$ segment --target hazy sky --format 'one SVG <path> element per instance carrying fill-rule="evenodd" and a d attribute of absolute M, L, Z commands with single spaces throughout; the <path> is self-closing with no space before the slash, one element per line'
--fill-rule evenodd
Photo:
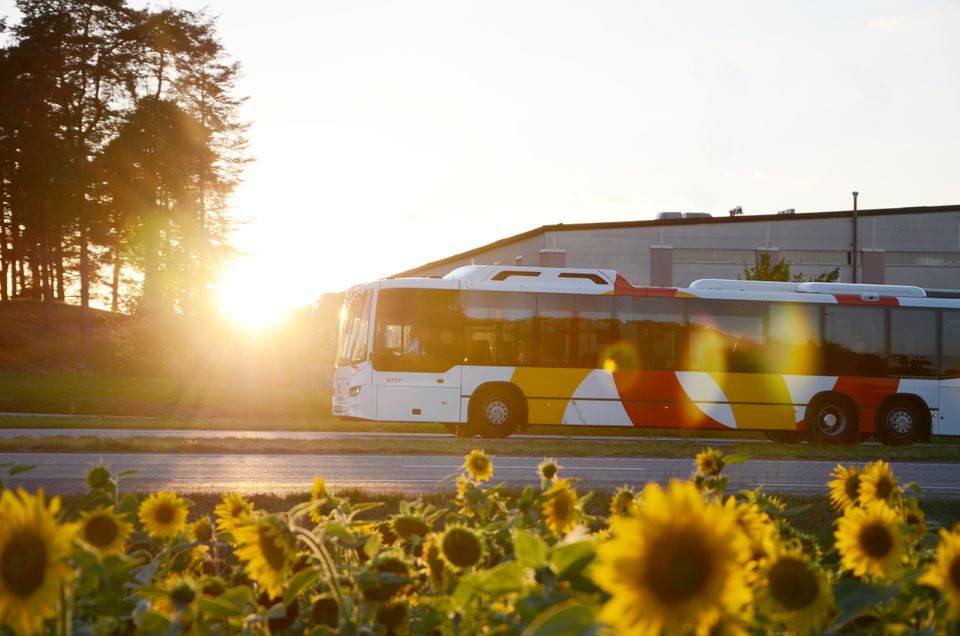
<path fill-rule="evenodd" d="M 322 293 L 397 272 L 545 224 L 645 219 L 665 210 L 725 212 L 739 204 L 747 215 L 795 207 L 798 212 L 849 209 L 852 190 L 860 190 L 860 208 L 960 203 L 960 1 L 637 2 L 629 1 L 324 1 L 177 0 L 173 5 L 218 14 L 221 39 L 246 72 L 240 90 L 250 98 L 242 114 L 251 121 L 252 163 L 234 200 L 238 216 L 253 219 L 236 240 L 251 251 L 248 270 L 266 275 L 280 302 L 307 302 Z M 12 0 L 0 0 L 0 15 L 13 15 Z"/>

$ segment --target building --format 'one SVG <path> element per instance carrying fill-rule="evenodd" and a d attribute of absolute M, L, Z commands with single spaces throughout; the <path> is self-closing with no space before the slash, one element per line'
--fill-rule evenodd
<path fill-rule="evenodd" d="M 656 220 L 620 222 L 547 225 L 406 271 L 393 276 L 441 276 L 461 265 L 484 264 L 616 269 L 635 285 L 682 287 L 700 278 L 743 278 L 745 268 L 754 265 L 763 253 L 769 254 L 772 262 L 789 259 L 792 273 L 801 273 L 808 278 L 840 268 L 840 282 L 903 284 L 940 289 L 960 289 L 960 205 L 939 206 L 808 213 L 797 214 L 791 209 L 776 214 L 742 215 L 737 207 L 724 217 L 698 213 L 661 213 Z M 855 264 L 851 255 L 858 254 Z"/>

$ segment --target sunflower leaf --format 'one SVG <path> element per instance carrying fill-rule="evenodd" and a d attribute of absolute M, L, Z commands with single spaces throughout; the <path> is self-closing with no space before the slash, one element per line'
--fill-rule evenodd
<path fill-rule="evenodd" d="M 212 617 L 233 617 L 242 615 L 244 610 L 244 606 L 235 604 L 221 598 L 202 595 L 198 601 L 198 606 L 201 612 L 206 615 Z"/>
<path fill-rule="evenodd" d="M 584 604 L 579 601 L 571 601 L 554 606 L 543 612 L 522 632 L 522 636 L 587 636 L 598 634 L 601 628 L 597 624 L 596 618 L 598 609 L 594 604 Z"/>
<path fill-rule="evenodd" d="M 523 566 L 536 569 L 541 567 L 545 563 L 549 550 L 548 544 L 540 537 L 534 533 L 526 530 L 516 529 L 513 538 L 516 558 Z"/>
<path fill-rule="evenodd" d="M 288 606 L 306 589 L 313 586 L 319 578 L 320 573 L 317 569 L 310 567 L 302 570 L 289 580 L 283 600 L 284 605 Z"/>
<path fill-rule="evenodd" d="M 862 615 L 869 609 L 892 598 L 900 587 L 896 585 L 887 587 L 869 584 L 858 580 L 845 580 L 837 583 L 834 587 L 834 593 L 839 614 L 832 627 L 839 628 L 843 626 Z"/>
<path fill-rule="evenodd" d="M 723 455 L 723 462 L 725 466 L 726 466 L 744 463 L 750 460 L 752 458 L 746 454 L 733 454 L 731 455 Z"/>
<path fill-rule="evenodd" d="M 582 572 L 584 568 L 593 561 L 595 554 L 595 545 L 593 541 L 586 540 L 564 545 L 555 546 L 551 553 L 549 561 L 555 566 L 558 578 L 565 579 L 570 579 Z"/>
<path fill-rule="evenodd" d="M 9 473 L 11 477 L 15 475 L 33 470 L 38 465 L 34 464 L 26 465 L 28 464 L 22 464 L 20 465 L 16 465 L 10 468 Z"/>

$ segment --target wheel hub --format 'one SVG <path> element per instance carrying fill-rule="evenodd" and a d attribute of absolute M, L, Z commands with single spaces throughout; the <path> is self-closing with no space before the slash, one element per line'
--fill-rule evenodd
<path fill-rule="evenodd" d="M 500 426 L 504 424 L 508 421 L 510 413 L 509 407 L 503 400 L 495 399 L 485 403 L 482 409 L 484 418 L 489 425 L 494 426 Z"/>
<path fill-rule="evenodd" d="M 898 408 L 891 412 L 888 418 L 889 429 L 899 435 L 906 435 L 912 432 L 914 428 L 914 418 L 907 410 Z"/>
<path fill-rule="evenodd" d="M 843 432 L 845 425 L 845 419 L 842 413 L 838 412 L 835 408 L 827 408 L 821 415 L 820 420 L 820 429 L 823 434 L 833 436 Z"/>

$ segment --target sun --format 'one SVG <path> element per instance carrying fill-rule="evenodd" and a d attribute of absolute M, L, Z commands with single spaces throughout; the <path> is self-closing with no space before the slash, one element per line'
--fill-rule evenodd
<path fill-rule="evenodd" d="M 301 299 L 304 290 L 291 288 L 290 284 L 285 285 L 273 264 L 263 263 L 264 259 L 253 256 L 239 261 L 223 275 L 217 286 L 217 299 L 220 312 L 224 317 L 240 326 L 258 330 L 277 325 L 296 308 L 309 304 L 310 299 Z"/>

